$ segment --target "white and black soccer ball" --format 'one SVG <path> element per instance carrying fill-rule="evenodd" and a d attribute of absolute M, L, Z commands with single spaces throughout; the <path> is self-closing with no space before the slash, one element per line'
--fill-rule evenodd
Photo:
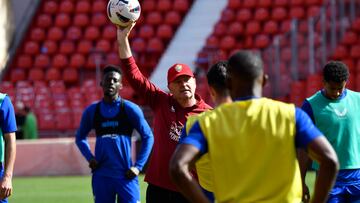
<path fill-rule="evenodd" d="M 140 4 L 138 0 L 109 0 L 107 7 L 107 15 L 111 22 L 117 25 L 122 27 L 126 27 L 133 22 L 135 22 L 140 16 L 141 11 Z"/>

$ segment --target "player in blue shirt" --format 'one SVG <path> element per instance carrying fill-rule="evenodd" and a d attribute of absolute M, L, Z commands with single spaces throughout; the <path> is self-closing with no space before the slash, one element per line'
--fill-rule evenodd
<path fill-rule="evenodd" d="M 12 186 L 12 181 L 13 171 L 16 153 L 16 137 L 15 133 L 17 129 L 15 117 L 14 108 L 9 97 L 5 94 L 0 93 L 0 137 L 0 198 L 0 203 L 4 203 L 8 202 L 7 199 L 11 194 L 13 189 Z"/>
<path fill-rule="evenodd" d="M 96 203 L 114 203 L 117 196 L 117 202 L 122 203 L 135 203 L 140 202 L 140 197 L 138 180 L 137 176 L 142 169 L 150 154 L 154 140 L 152 132 L 140 108 L 135 104 L 120 97 L 118 92 L 122 87 L 122 74 L 121 69 L 115 66 L 109 65 L 104 68 L 101 84 L 104 93 L 104 97 L 101 101 L 92 104 L 86 108 L 82 116 L 81 123 L 76 135 L 76 143 L 81 152 L 88 162 L 93 174 L 92 181 L 93 192 Z M 132 164 L 131 153 L 131 135 L 134 128 L 139 133 L 142 139 L 142 143 L 140 153 L 136 158 L 136 162 Z M 96 135 L 95 155 L 92 154 L 87 139 L 88 133 L 94 128 Z"/>

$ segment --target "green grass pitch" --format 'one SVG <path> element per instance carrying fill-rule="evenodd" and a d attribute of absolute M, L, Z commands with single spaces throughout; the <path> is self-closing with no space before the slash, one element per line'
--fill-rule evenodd
<path fill-rule="evenodd" d="M 92 198 L 91 185 L 91 176 L 63 176 L 61 177 L 14 177 L 13 182 L 13 186 L 14 190 L 13 194 L 9 199 L 9 203 L 27 203 L 31 202 L 42 203 L 86 203 L 93 202 Z M 145 193 L 147 185 L 143 180 L 144 176 L 140 176 L 139 180 L 140 184 L 141 194 L 141 202 L 145 203 Z M 307 182 L 311 192 L 314 184 L 315 174 L 311 171 L 307 176 Z"/>

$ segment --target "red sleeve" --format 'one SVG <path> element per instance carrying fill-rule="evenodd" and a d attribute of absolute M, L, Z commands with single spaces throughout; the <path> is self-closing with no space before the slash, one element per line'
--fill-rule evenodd
<path fill-rule="evenodd" d="M 125 59 L 121 59 L 122 67 L 125 76 L 127 80 L 132 87 L 137 93 L 139 96 L 143 97 L 143 98 L 147 104 L 148 104 L 153 108 L 155 108 L 156 104 L 159 104 L 159 101 L 160 97 L 166 97 L 169 95 L 163 91 L 156 86 L 148 79 L 142 74 L 137 65 L 134 58 L 132 57 Z"/>

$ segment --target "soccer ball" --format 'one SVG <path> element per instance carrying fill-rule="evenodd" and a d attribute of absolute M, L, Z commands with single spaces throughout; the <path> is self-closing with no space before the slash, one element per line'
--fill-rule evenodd
<path fill-rule="evenodd" d="M 111 22 L 117 25 L 122 27 L 126 27 L 137 20 L 139 18 L 141 11 L 140 4 L 138 0 L 109 0 L 107 7 L 107 15 Z"/>

